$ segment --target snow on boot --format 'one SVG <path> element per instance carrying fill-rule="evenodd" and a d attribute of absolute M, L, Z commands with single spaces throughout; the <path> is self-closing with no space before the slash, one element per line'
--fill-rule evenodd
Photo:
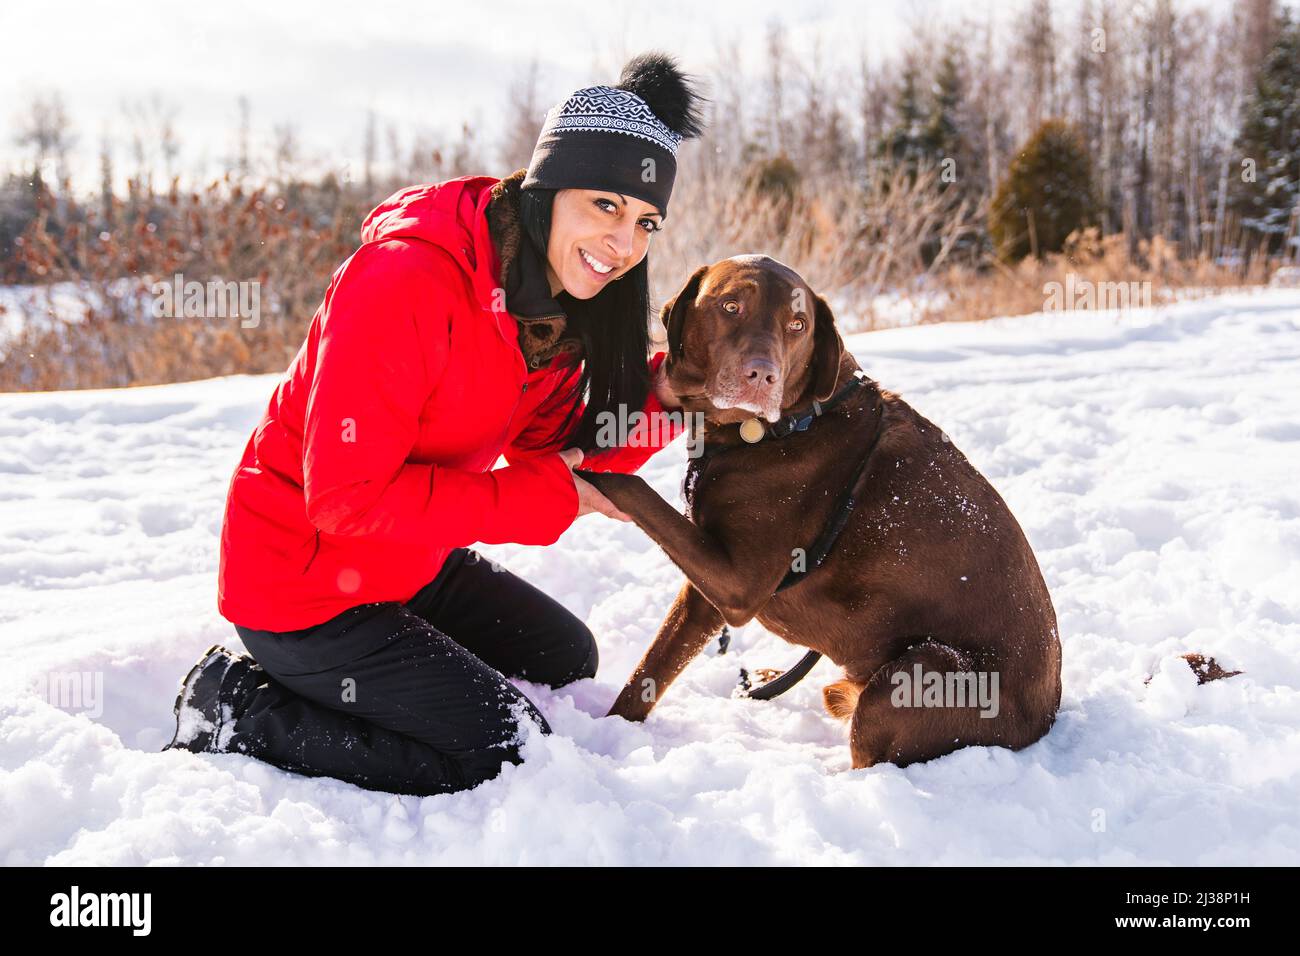
<path fill-rule="evenodd" d="M 259 683 L 265 672 L 252 658 L 234 653 L 220 645 L 213 645 L 187 674 L 182 683 L 173 708 L 176 719 L 176 730 L 172 741 L 161 749 L 185 749 L 195 753 L 210 752 L 225 752 L 228 748 L 239 701 L 243 692 Z"/>

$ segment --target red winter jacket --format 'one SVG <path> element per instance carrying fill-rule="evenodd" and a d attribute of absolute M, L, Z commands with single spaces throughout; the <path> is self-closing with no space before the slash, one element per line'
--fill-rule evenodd
<path fill-rule="evenodd" d="M 361 247 L 336 270 L 299 353 L 278 384 L 229 484 L 221 540 L 217 609 L 230 622 L 261 630 L 296 630 L 323 622 L 351 606 L 378 601 L 407 601 L 436 575 L 450 549 L 476 542 L 545 545 L 554 542 L 576 517 L 579 496 L 557 446 L 542 443 L 569 408 L 553 396 L 578 370 L 560 367 L 563 355 L 529 374 L 517 341 L 517 322 L 507 311 L 492 311 L 501 263 L 488 233 L 486 210 L 496 178 L 468 176 L 400 191 L 374 210 L 363 224 Z M 670 429 L 649 428 L 651 443 L 594 452 L 578 467 L 595 471 L 632 472 L 683 429 L 675 420 Z M 664 412 L 652 389 L 643 412 Z M 653 373 L 665 356 L 658 352 L 649 364 Z M 502 454 L 509 466 L 492 468 Z"/>

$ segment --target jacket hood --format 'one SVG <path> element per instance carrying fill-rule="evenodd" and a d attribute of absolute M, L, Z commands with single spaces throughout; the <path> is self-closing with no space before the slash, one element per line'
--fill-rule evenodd
<path fill-rule="evenodd" d="M 381 203 L 366 218 L 361 227 L 361 242 L 367 243 L 392 239 L 415 239 L 440 246 L 471 275 L 480 305 L 491 308 L 491 290 L 497 286 L 496 275 L 499 264 L 487 232 L 484 213 L 491 196 L 491 187 L 500 180 L 486 176 L 464 176 L 438 183 L 411 186 L 400 190 Z"/>
<path fill-rule="evenodd" d="M 470 275 L 480 308 L 494 312 L 502 335 L 517 340 L 530 369 L 548 365 L 558 354 L 575 355 L 581 348 L 576 338 L 567 335 L 564 316 L 527 318 L 496 309 L 507 274 L 520 248 L 522 229 L 518 211 L 520 186 L 528 170 L 520 169 L 503 179 L 487 176 L 464 176 L 438 183 L 410 186 L 396 192 L 368 214 L 361 228 L 362 243 L 398 239 L 415 239 L 440 246 Z"/>

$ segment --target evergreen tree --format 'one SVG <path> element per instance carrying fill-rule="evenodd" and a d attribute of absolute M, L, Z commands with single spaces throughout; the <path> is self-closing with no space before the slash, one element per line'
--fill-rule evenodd
<path fill-rule="evenodd" d="M 918 72 L 915 64 L 909 61 L 904 65 L 895 106 L 896 118 L 894 125 L 878 145 L 878 154 L 898 163 L 916 164 L 927 152 L 925 114 L 918 88 Z"/>
<path fill-rule="evenodd" d="M 1281 27 L 1272 49 L 1258 72 L 1253 90 L 1244 105 L 1237 147 L 1243 164 L 1234 184 L 1234 207 L 1247 233 L 1263 241 L 1270 253 L 1278 251 L 1300 204 L 1300 20 L 1283 11 Z"/>
<path fill-rule="evenodd" d="M 963 88 L 960 55 L 960 49 L 954 42 L 948 42 L 938 66 L 933 88 L 932 104 L 924 138 L 926 150 L 930 155 L 940 161 L 946 158 L 955 160 L 963 159 L 965 151 L 958 115 L 963 97 Z"/>
<path fill-rule="evenodd" d="M 1090 164 L 1086 148 L 1077 128 L 1060 120 L 1048 120 L 1042 124 L 1011 163 L 993 198 L 990 214 L 989 232 L 999 257 L 1005 261 L 1016 261 L 1032 253 L 1040 255 L 1061 250 L 1069 233 L 1090 223 L 1096 213 Z"/>
<path fill-rule="evenodd" d="M 923 94 L 917 68 L 913 62 L 905 63 L 894 108 L 896 116 L 894 124 L 877 145 L 876 153 L 894 165 L 901 164 L 914 173 L 920 164 L 938 168 L 946 159 L 957 165 L 946 171 L 945 185 L 959 181 L 969 184 L 963 175 L 968 153 L 961 129 L 960 114 L 964 96 L 961 48 L 952 41 L 944 49 L 927 96 Z"/>

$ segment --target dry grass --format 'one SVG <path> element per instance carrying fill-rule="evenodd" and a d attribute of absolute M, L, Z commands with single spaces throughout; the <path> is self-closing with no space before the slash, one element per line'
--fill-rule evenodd
<path fill-rule="evenodd" d="M 333 271 L 354 250 L 359 211 L 341 200 L 320 225 L 286 199 L 261 190 L 247 192 L 225 181 L 214 182 L 205 192 L 116 200 L 112 227 L 96 232 L 80 224 L 90 218 L 62 200 L 58 213 L 64 227 L 54 220 L 55 204 L 49 199 L 23 237 L 13 271 L 82 298 L 69 316 L 67 307 L 46 306 L 48 321 L 30 324 L 5 342 L 0 367 L 0 390 L 36 390 L 154 384 L 242 372 L 283 371 L 298 349 Z M 255 327 L 244 327 L 239 318 L 154 318 L 147 314 L 155 282 L 170 283 L 177 273 L 187 281 L 257 282 L 262 315 Z"/>
<path fill-rule="evenodd" d="M 734 177 L 687 175 L 675 193 L 665 234 L 653 251 L 652 279 L 662 298 L 672 296 L 697 266 L 742 253 L 764 253 L 796 269 L 815 289 L 869 296 L 885 288 L 939 272 L 951 262 L 960 243 L 977 235 L 983 211 L 943 188 L 936 169 L 925 167 L 912 176 L 901 169 L 860 182 L 846 175 L 827 175 L 815 183 L 802 184 L 792 198 L 770 198 L 734 184 Z"/>
<path fill-rule="evenodd" d="M 918 324 L 953 321 L 972 321 L 1051 310 L 1129 308 L 1166 303 L 1174 299 L 1207 295 L 1233 288 L 1266 284 L 1277 263 L 1261 255 L 1240 256 L 1240 264 L 1218 264 L 1207 255 L 1180 260 L 1169 243 L 1158 237 L 1136 243 L 1133 251 L 1122 233 L 1101 238 L 1094 228 L 1072 235 L 1064 252 L 1007 266 L 993 259 L 975 268 L 959 266 L 942 271 L 934 279 L 940 295 L 918 297 L 912 301 L 912 321 Z M 868 307 L 865 311 L 865 329 L 886 327 L 890 322 L 874 315 Z"/>
<path fill-rule="evenodd" d="M 75 320 L 33 323 L 5 342 L 0 364 L 0 390 L 42 390 L 156 384 L 229 374 L 282 371 L 296 354 L 333 271 L 357 247 L 359 223 L 372 204 L 353 193 L 318 190 L 306 198 L 243 190 L 224 179 L 202 192 L 116 199 L 109 228 L 96 232 L 79 224 L 95 217 L 50 198 L 23 238 L 16 267 L 27 280 L 81 290 Z M 1275 262 L 1236 251 L 1225 266 L 1207 256 L 1180 259 L 1161 238 L 1130 244 L 1123 235 L 1074 234 L 1065 252 L 1007 267 L 981 251 L 984 210 L 943 187 L 936 170 L 898 171 L 863 182 L 830 173 L 775 197 L 741 185 L 744 177 L 697 168 L 681 176 L 666 230 L 651 250 L 652 286 L 659 303 L 672 296 L 697 266 L 740 253 L 765 252 L 799 271 L 817 291 L 839 303 L 841 329 L 848 332 L 937 321 L 972 321 L 1051 309 L 1050 282 L 1070 289 L 1124 282 L 1156 304 L 1176 296 L 1265 282 Z M 261 291 L 262 318 L 255 328 L 245 328 L 239 319 L 153 318 L 143 313 L 155 281 L 168 281 L 178 272 L 188 280 L 257 281 Z M 664 330 L 654 321 L 651 334 L 661 337 Z"/>

